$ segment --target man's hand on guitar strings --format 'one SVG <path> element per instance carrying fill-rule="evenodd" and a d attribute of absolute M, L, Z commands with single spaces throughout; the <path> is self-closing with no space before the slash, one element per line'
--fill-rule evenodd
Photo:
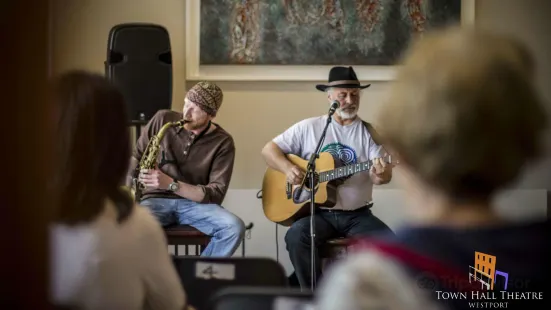
<path fill-rule="evenodd" d="M 385 161 L 385 157 L 381 158 L 377 158 L 373 159 L 373 165 L 370 170 L 370 176 L 374 184 L 379 185 L 389 183 L 392 177 L 392 165 Z"/>
<path fill-rule="evenodd" d="M 294 165 L 286 172 L 287 182 L 288 182 L 293 185 L 300 185 L 305 175 L 305 173 L 302 169 L 295 165 Z"/>
<path fill-rule="evenodd" d="M 383 156 L 383 158 L 374 158 L 373 161 L 373 165 L 371 168 L 371 172 L 377 176 L 379 177 L 383 175 L 388 165 L 385 161 Z"/>

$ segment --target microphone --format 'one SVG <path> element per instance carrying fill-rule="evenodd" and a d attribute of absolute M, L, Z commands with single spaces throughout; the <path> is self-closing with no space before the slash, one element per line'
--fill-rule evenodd
<path fill-rule="evenodd" d="M 335 113 L 336 109 L 340 107 L 340 103 L 336 100 L 334 100 L 331 105 L 328 113 L 330 115 L 328 116 L 332 116 Z"/>

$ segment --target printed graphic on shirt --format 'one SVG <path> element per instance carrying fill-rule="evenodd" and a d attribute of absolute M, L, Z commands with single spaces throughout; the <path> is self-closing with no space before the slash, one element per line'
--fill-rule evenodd
<path fill-rule="evenodd" d="M 343 165 L 348 165 L 357 163 L 357 155 L 355 150 L 349 146 L 343 144 L 338 142 L 334 143 L 328 144 L 322 148 L 321 152 L 328 152 L 337 160 Z"/>

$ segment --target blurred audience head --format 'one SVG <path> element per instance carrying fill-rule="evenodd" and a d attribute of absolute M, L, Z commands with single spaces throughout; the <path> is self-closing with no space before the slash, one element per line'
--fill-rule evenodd
<path fill-rule="evenodd" d="M 465 203 L 488 203 L 497 191 L 506 187 L 518 179 L 524 166 L 541 155 L 543 134 L 547 124 L 546 114 L 534 83 L 535 65 L 531 54 L 525 45 L 507 36 L 468 29 L 451 28 L 427 34 L 413 45 L 406 54 L 396 80 L 391 87 L 389 100 L 383 104 L 377 121 L 390 149 L 399 154 L 401 161 L 400 168 L 404 173 L 402 180 L 409 192 L 434 192 L 451 201 Z"/>
<path fill-rule="evenodd" d="M 315 302 L 315 310 L 373 310 L 377 309 L 396 310 L 416 309 L 431 310 L 442 310 L 441 306 L 433 301 L 430 291 L 422 288 L 420 284 L 423 279 L 412 279 L 404 269 L 395 261 L 375 252 L 369 251 L 351 255 L 329 268 L 326 281 L 322 281 L 316 293 Z"/>
<path fill-rule="evenodd" d="M 73 224 L 92 221 L 104 210 L 106 199 L 113 201 L 117 209 L 119 221 L 124 220 L 132 211 L 132 202 L 128 194 L 120 189 L 129 166 L 130 150 L 130 141 L 125 102 L 120 91 L 101 75 L 84 71 L 75 70 L 63 74 L 56 79 L 54 85 L 57 115 L 56 174 L 53 178 L 53 186 L 59 200 L 59 206 L 56 216 L 56 221 L 67 224 Z"/>

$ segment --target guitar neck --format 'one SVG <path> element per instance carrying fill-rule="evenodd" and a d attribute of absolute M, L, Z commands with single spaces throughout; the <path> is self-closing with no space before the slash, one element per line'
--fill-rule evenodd
<path fill-rule="evenodd" d="M 345 177 L 361 172 L 365 171 L 370 169 L 372 165 L 372 161 L 371 160 L 364 162 L 345 166 L 331 170 L 319 173 L 319 178 L 320 182 L 328 182 L 340 178 Z"/>

